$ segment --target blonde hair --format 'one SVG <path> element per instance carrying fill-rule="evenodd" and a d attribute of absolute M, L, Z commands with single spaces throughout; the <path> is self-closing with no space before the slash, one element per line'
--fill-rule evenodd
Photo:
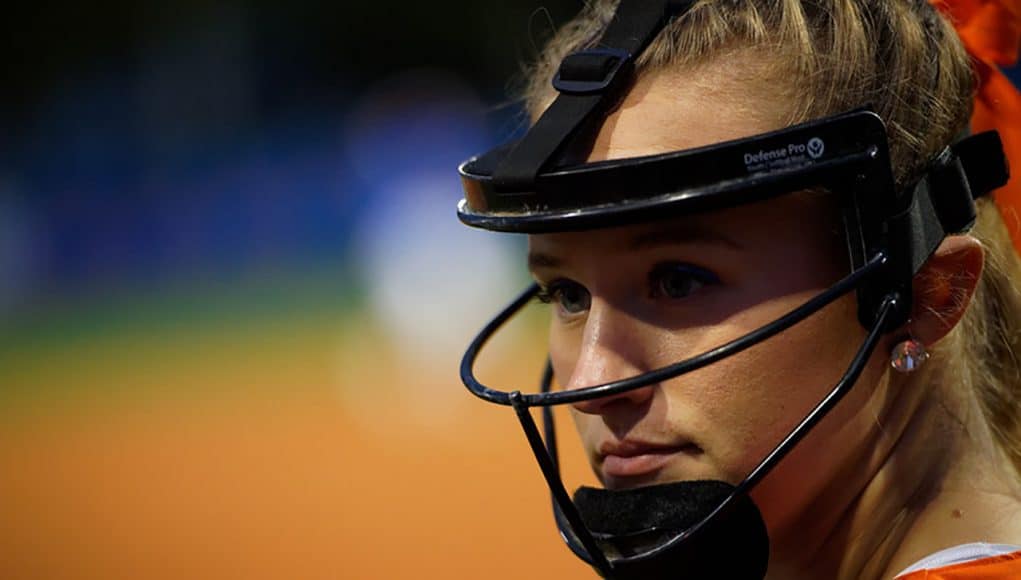
<path fill-rule="evenodd" d="M 689 11 L 668 25 L 636 62 L 639 76 L 646 71 L 694 67 L 747 50 L 773 58 L 755 58 L 761 69 L 747 71 L 751 79 L 773 79 L 787 105 L 785 122 L 789 125 L 869 105 L 887 122 L 892 163 L 898 186 L 912 182 L 936 155 L 968 127 L 975 82 L 968 57 L 953 27 L 925 0 L 697 0 Z M 1000 215 L 990 199 L 978 200 L 978 219 L 972 233 L 985 247 L 986 265 L 971 304 L 959 325 L 933 348 L 932 365 L 944 369 L 946 377 L 976 393 L 987 421 L 998 443 L 1021 472 L 1021 366 L 1017 355 L 1021 333 L 1021 295 L 1014 281 L 1021 279 L 1021 264 L 1012 246 Z M 589 0 L 582 12 L 556 33 L 526 74 L 525 103 L 534 118 L 553 96 L 549 80 L 566 54 L 595 45 L 612 16 L 618 0 Z"/>

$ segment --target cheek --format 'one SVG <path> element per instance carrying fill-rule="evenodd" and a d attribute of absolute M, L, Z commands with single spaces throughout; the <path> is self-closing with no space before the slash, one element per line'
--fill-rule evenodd
<path fill-rule="evenodd" d="M 865 330 L 857 323 L 855 298 L 848 297 L 783 333 L 743 353 L 705 369 L 715 373 L 705 381 L 707 391 L 698 400 L 702 430 L 707 436 L 707 458 L 724 480 L 735 483 L 742 479 L 822 400 L 841 379 L 864 338 Z M 837 406 L 800 442 L 755 489 L 752 494 L 772 532 L 791 529 L 835 484 L 847 484 L 868 460 L 870 443 L 887 394 L 885 383 L 887 356 L 884 343 L 879 344 L 858 382 Z"/>
<path fill-rule="evenodd" d="M 567 327 L 553 320 L 550 324 L 549 337 L 549 354 L 557 384 L 562 387 L 567 384 L 577 364 L 581 348 L 581 329 Z"/>
<path fill-rule="evenodd" d="M 743 479 L 825 396 L 839 380 L 852 358 L 865 333 L 856 322 L 854 299 L 839 301 L 792 328 L 741 353 L 710 366 L 696 374 L 704 373 L 697 381 L 700 390 L 693 403 L 699 407 L 699 430 L 705 438 L 709 459 L 717 462 L 717 469 L 731 481 Z M 741 333 L 761 325 L 761 321 L 777 318 L 770 312 L 768 317 L 755 316 L 755 326 L 742 324 Z M 777 305 L 776 310 L 787 311 L 787 305 Z"/>
<path fill-rule="evenodd" d="M 563 387 L 569 379 L 577 363 L 581 345 L 581 332 L 568 330 L 554 318 L 556 313 L 549 312 L 550 321 L 548 325 L 548 355 L 553 368 L 555 380 L 555 387 Z"/>
<path fill-rule="evenodd" d="M 879 353 L 875 353 L 856 385 L 847 395 L 751 493 L 769 527 L 771 536 L 778 538 L 805 530 L 807 513 L 815 524 L 825 519 L 816 508 L 822 506 L 845 505 L 852 495 L 863 486 L 869 472 L 867 466 L 881 453 L 876 440 L 879 417 L 889 392 L 886 371 L 887 360 Z"/>

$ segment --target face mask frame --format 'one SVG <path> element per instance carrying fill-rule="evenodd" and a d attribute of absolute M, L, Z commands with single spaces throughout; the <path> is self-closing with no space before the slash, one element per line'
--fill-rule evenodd
<path fill-rule="evenodd" d="M 469 226 L 503 232 L 542 233 L 585 230 L 646 222 L 673 216 L 706 212 L 762 201 L 796 191 L 819 188 L 833 195 L 839 205 L 852 270 L 845 278 L 782 317 L 713 350 L 637 376 L 570 391 L 551 391 L 552 371 L 548 363 L 539 393 L 497 389 L 481 384 L 474 375 L 474 364 L 487 340 L 537 293 L 537 286 L 530 287 L 486 325 L 465 351 L 460 370 L 462 381 L 472 394 L 492 403 L 513 407 L 551 492 L 556 522 L 568 547 L 606 578 L 627 577 L 628 567 L 654 559 L 685 542 L 743 497 L 850 391 L 883 335 L 905 324 L 911 309 L 911 280 L 945 236 L 970 229 L 976 217 L 974 198 L 1006 183 L 1007 172 L 1001 144 L 995 132 L 975 135 L 946 148 L 909 187 L 897 188 L 891 170 L 885 125 L 878 114 L 866 108 L 760 135 L 686 151 L 590 163 L 576 162 L 569 142 L 594 129 L 625 92 L 633 59 L 670 19 L 690 8 L 691 2 L 622 0 L 598 48 L 569 55 L 553 83 L 561 93 L 523 139 L 466 161 L 459 169 L 466 197 L 458 204 L 458 217 Z M 839 381 L 806 417 L 735 487 L 734 491 L 698 523 L 653 548 L 629 557 L 609 559 L 582 521 L 560 477 L 551 407 L 615 395 L 668 380 L 741 352 L 793 326 L 852 290 L 857 292 L 859 320 L 868 333 Z M 529 409 L 542 408 L 545 438 L 540 433 Z"/>
<path fill-rule="evenodd" d="M 694 357 L 634 377 L 570 391 L 551 391 L 552 371 L 548 364 L 539 394 L 495 389 L 478 382 L 472 369 L 483 347 L 499 328 L 535 296 L 539 286 L 531 286 L 497 316 L 473 339 L 461 362 L 461 379 L 470 392 L 486 401 L 514 408 L 552 494 L 556 523 L 571 550 L 609 579 L 617 570 L 654 557 L 690 537 L 753 488 L 851 389 L 882 336 L 903 324 L 910 312 L 911 278 L 947 234 L 966 230 L 974 221 L 975 209 L 970 186 L 987 167 L 977 159 L 995 158 L 1000 142 L 995 134 L 980 134 L 947 149 L 913 188 L 898 195 L 890 171 L 883 123 L 875 113 L 862 110 L 782 131 L 690 151 L 582 165 L 540 175 L 538 190 L 518 197 L 555 199 L 536 211 L 497 191 L 474 159 L 461 166 L 467 194 L 458 207 L 459 216 L 467 224 L 487 229 L 528 233 L 566 231 L 648 221 L 674 215 L 710 211 L 763 200 L 797 190 L 822 187 L 840 199 L 852 272 L 833 286 L 782 317 L 728 343 Z M 695 526 L 653 550 L 611 562 L 597 546 L 595 537 L 586 529 L 559 476 L 555 435 L 551 407 L 615 395 L 665 381 L 741 352 L 793 326 L 852 290 L 857 291 L 860 321 L 869 332 L 840 380 L 806 417 L 775 447 L 715 510 Z M 826 153 L 769 172 L 740 176 L 723 175 L 725 169 L 739 166 L 749 151 L 795 150 L 813 140 L 823 141 Z M 541 435 L 528 409 L 542 407 L 545 439 Z M 615 203 L 609 196 L 627 182 L 627 198 Z M 696 177 L 684 168 L 710 168 Z M 495 211 L 479 211 L 479 198 Z M 687 187 L 670 179 L 686 180 Z"/>
<path fill-rule="evenodd" d="M 518 391 L 500 391 L 481 384 L 474 375 L 474 364 L 482 348 L 500 327 L 531 300 L 539 289 L 536 285 L 530 287 L 493 319 L 471 343 L 461 362 L 461 379 L 472 393 L 489 402 L 513 407 L 551 492 L 555 521 L 565 542 L 576 555 L 597 569 L 604 578 L 616 578 L 616 571 L 655 558 L 696 534 L 712 521 L 726 513 L 738 499 L 746 495 L 851 389 L 898 309 L 899 294 L 893 292 L 884 298 L 872 327 L 841 379 L 804 419 L 785 437 L 719 505 L 695 525 L 655 548 L 636 555 L 611 561 L 598 546 L 594 535 L 586 528 L 565 487 L 559 473 L 555 426 L 552 413 L 553 406 L 615 395 L 661 382 L 696 370 L 747 349 L 793 326 L 852 290 L 865 279 L 881 270 L 887 261 L 881 253 L 861 269 L 849 275 L 824 292 L 769 324 L 716 348 L 680 362 L 633 377 L 577 390 L 555 392 L 550 389 L 553 376 L 552 367 L 547 363 L 538 394 L 525 394 Z M 531 407 L 541 407 L 545 437 L 541 436 L 530 411 Z"/>

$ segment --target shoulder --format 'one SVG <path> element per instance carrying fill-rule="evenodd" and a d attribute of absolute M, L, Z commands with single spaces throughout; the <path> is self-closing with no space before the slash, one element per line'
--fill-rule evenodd
<path fill-rule="evenodd" d="M 1021 579 L 1021 546 L 1002 544 L 972 543 L 955 546 L 930 555 L 911 566 L 896 576 L 896 580 L 986 580 Z"/>

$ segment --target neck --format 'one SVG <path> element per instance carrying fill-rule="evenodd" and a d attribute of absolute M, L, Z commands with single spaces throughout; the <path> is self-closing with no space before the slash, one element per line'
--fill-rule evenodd
<path fill-rule="evenodd" d="M 975 396 L 960 396 L 955 405 L 939 404 L 932 410 L 936 413 L 935 428 L 921 430 L 929 433 L 929 437 L 946 437 L 949 442 L 946 447 L 947 461 L 932 461 L 940 467 L 932 471 L 933 483 L 921 502 L 905 505 L 906 517 L 897 538 L 885 554 L 877 551 L 864 569 L 877 572 L 866 577 L 890 578 L 927 555 L 948 547 L 975 542 L 1021 545 L 1021 484 L 1016 469 L 994 439 Z M 924 452 L 926 448 L 940 450 L 923 436 L 915 444 L 914 453 Z"/>
<path fill-rule="evenodd" d="M 920 381 L 887 384 L 887 389 L 879 389 L 873 430 L 864 438 L 859 455 L 850 458 L 844 473 L 814 499 L 812 509 L 806 510 L 815 519 L 794 525 L 801 539 L 793 543 L 782 537 L 783 544 L 802 547 L 801 555 L 780 559 L 794 564 L 778 570 L 781 578 L 891 579 L 902 570 L 927 555 L 953 545 L 979 541 L 1021 544 L 1021 522 L 1021 503 L 1021 493 L 1014 470 L 994 442 L 976 400 L 972 396 L 954 395 L 950 389 L 939 389 L 934 381 Z"/>
<path fill-rule="evenodd" d="M 906 405 L 888 415 L 875 439 L 877 444 L 884 445 L 888 450 L 884 456 L 872 457 L 870 464 L 873 470 L 858 496 L 849 504 L 821 553 L 826 561 L 839 563 L 832 578 L 891 578 L 914 561 L 896 570 L 889 571 L 900 558 L 900 552 L 922 514 L 933 507 L 941 494 L 942 483 L 950 472 L 958 468 L 963 450 L 958 440 L 957 431 L 946 415 L 945 408 L 930 398 Z M 926 553 L 934 552 L 944 546 L 939 546 Z M 901 399 L 910 399 L 910 395 L 901 395 Z"/>

